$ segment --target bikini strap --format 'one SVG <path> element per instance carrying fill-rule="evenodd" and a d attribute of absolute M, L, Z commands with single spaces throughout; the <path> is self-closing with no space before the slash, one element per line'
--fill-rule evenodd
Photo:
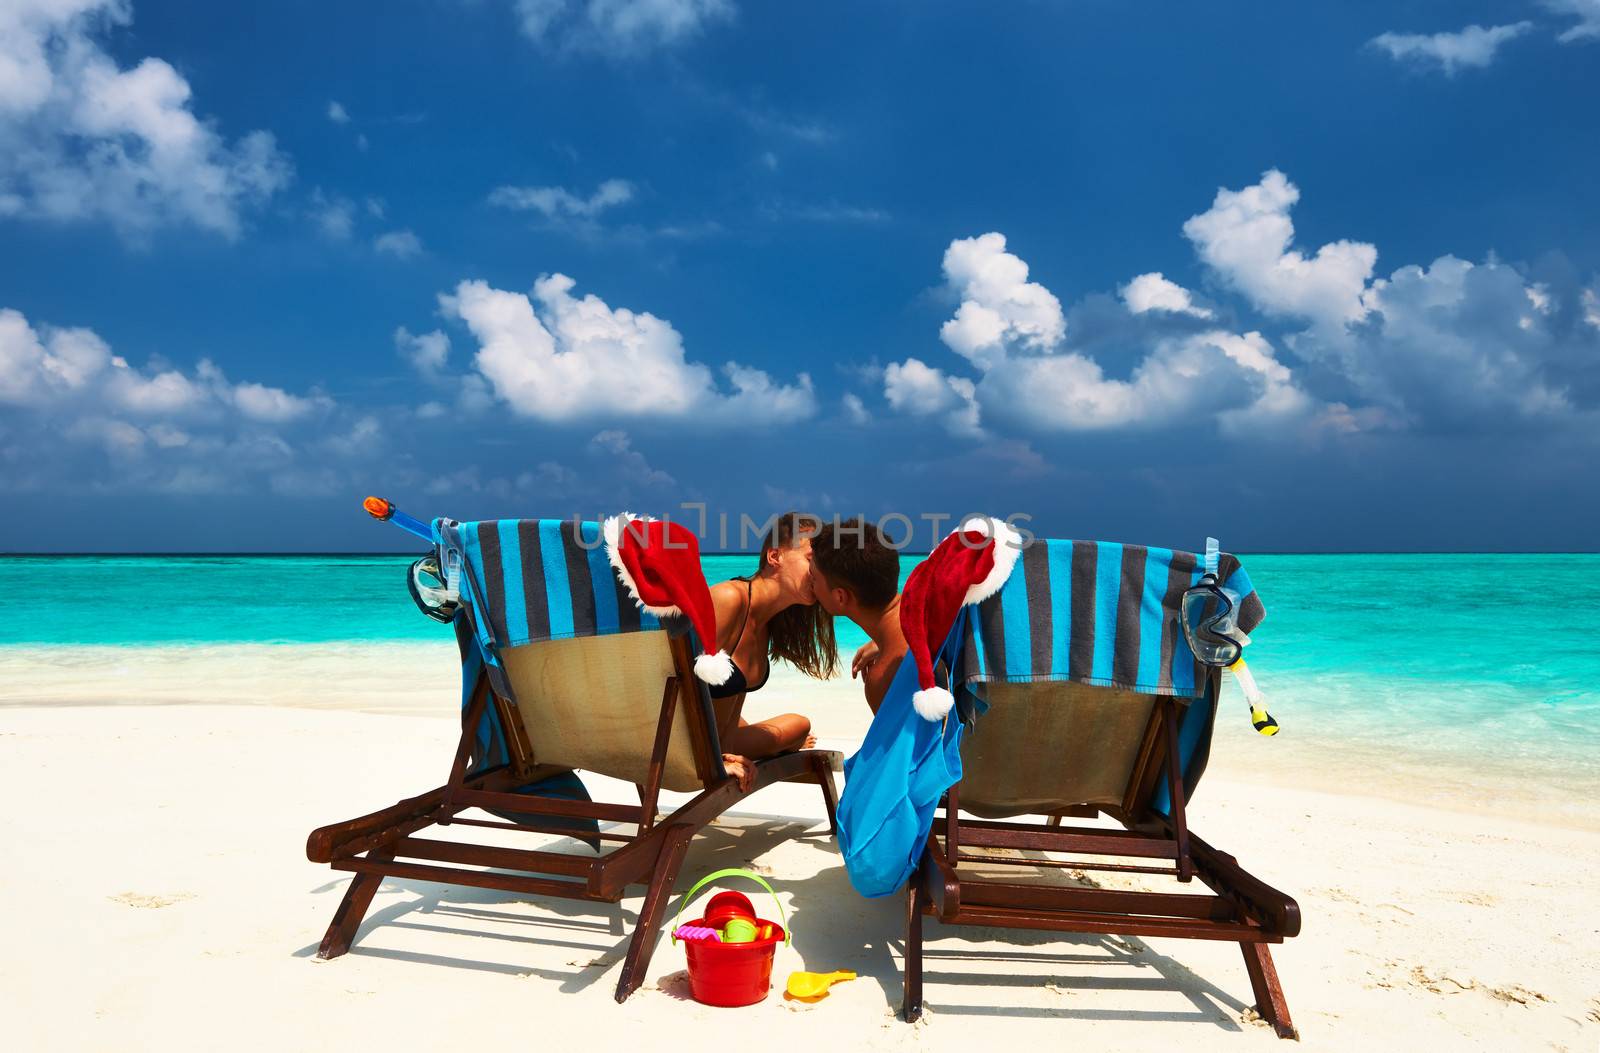
<path fill-rule="evenodd" d="M 729 651 L 730 655 L 736 652 L 739 645 L 742 641 L 743 634 L 746 628 L 753 603 L 753 579 L 746 577 L 745 581 L 747 588 L 746 602 L 739 632 L 734 641 Z"/>

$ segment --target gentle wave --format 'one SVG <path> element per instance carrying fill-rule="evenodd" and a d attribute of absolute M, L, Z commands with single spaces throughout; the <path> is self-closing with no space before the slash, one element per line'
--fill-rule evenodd
<path fill-rule="evenodd" d="M 1330 736 L 1378 756 L 1399 751 L 1411 757 L 1476 757 L 1497 763 L 1593 772 L 1600 745 L 1600 580 L 1587 573 L 1588 555 L 1379 555 L 1257 555 L 1244 558 L 1269 613 L 1250 650 L 1251 664 L 1287 731 Z M 404 586 L 409 557 L 12 557 L 0 562 L 0 591 L 25 599 L 0 626 L 0 701 L 61 703 L 120 692 L 124 696 L 280 700 L 274 685 L 291 668 L 299 685 L 326 677 L 325 690 L 348 702 L 377 694 L 365 708 L 405 709 L 423 693 L 383 675 L 383 661 L 425 654 L 436 672 L 428 707 L 451 680 L 452 633 L 416 613 Z M 754 556 L 708 556 L 703 560 L 709 581 L 754 571 Z M 836 627 L 841 654 L 847 659 L 865 638 L 842 620 Z M 349 683 L 354 668 L 378 677 L 364 685 Z M 201 669 L 210 685 L 184 685 Z"/>

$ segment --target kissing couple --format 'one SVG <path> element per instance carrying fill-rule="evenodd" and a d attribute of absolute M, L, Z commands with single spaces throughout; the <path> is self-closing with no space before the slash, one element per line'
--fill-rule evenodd
<path fill-rule="evenodd" d="M 750 723 L 741 716 L 746 697 L 767 685 L 773 661 L 781 660 L 816 680 L 834 677 L 838 663 L 833 618 L 846 616 L 870 638 L 852 657 L 851 675 L 862 679 L 867 704 L 875 714 L 908 648 L 899 622 L 900 555 L 877 526 L 859 518 L 831 523 L 806 513 L 788 512 L 778 517 L 763 539 L 755 572 L 710 586 L 716 622 L 716 648 L 732 657 L 733 671 L 724 683 L 710 688 L 726 770 L 747 786 L 753 775 L 753 761 L 815 744 L 809 718 L 792 712 Z"/>

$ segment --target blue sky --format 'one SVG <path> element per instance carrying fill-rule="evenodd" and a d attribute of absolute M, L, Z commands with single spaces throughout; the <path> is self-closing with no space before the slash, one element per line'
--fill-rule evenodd
<path fill-rule="evenodd" d="M 414 0 L 372 7 L 13 0 L 0 15 L 0 541 L 12 550 L 323 550 L 405 545 L 359 515 L 359 497 L 377 491 L 419 515 L 475 518 L 672 509 L 682 500 L 760 517 L 790 505 L 837 513 L 1029 513 L 1043 534 L 1195 547 L 1209 531 L 1237 549 L 1594 549 L 1600 422 L 1600 1 L 1349 3 L 754 4 L 737 0 Z"/>

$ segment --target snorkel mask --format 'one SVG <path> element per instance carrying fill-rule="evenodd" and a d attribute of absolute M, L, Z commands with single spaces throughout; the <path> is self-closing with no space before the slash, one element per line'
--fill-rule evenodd
<path fill-rule="evenodd" d="M 448 623 L 452 621 L 459 607 L 459 593 L 457 588 L 453 587 L 445 572 L 441 570 L 437 556 L 431 554 L 418 559 L 411 565 L 408 575 L 408 588 L 415 604 L 426 616 L 442 623 Z"/>
<path fill-rule="evenodd" d="M 1207 538 L 1204 573 L 1197 583 L 1185 591 L 1181 599 L 1181 624 L 1186 641 L 1197 660 L 1207 667 L 1226 669 L 1233 673 L 1250 707 L 1253 727 L 1262 735 L 1273 736 L 1281 729 L 1265 707 L 1265 700 L 1243 658 L 1243 649 L 1251 640 L 1238 626 L 1239 597 L 1221 586 L 1218 572 L 1220 556 L 1218 539 Z"/>
<path fill-rule="evenodd" d="M 1221 587 L 1214 572 L 1206 572 L 1196 585 L 1185 591 L 1181 601 L 1182 627 L 1187 641 L 1196 658 L 1204 665 L 1225 669 L 1238 661 L 1249 638 L 1237 625 L 1237 598 Z"/>

